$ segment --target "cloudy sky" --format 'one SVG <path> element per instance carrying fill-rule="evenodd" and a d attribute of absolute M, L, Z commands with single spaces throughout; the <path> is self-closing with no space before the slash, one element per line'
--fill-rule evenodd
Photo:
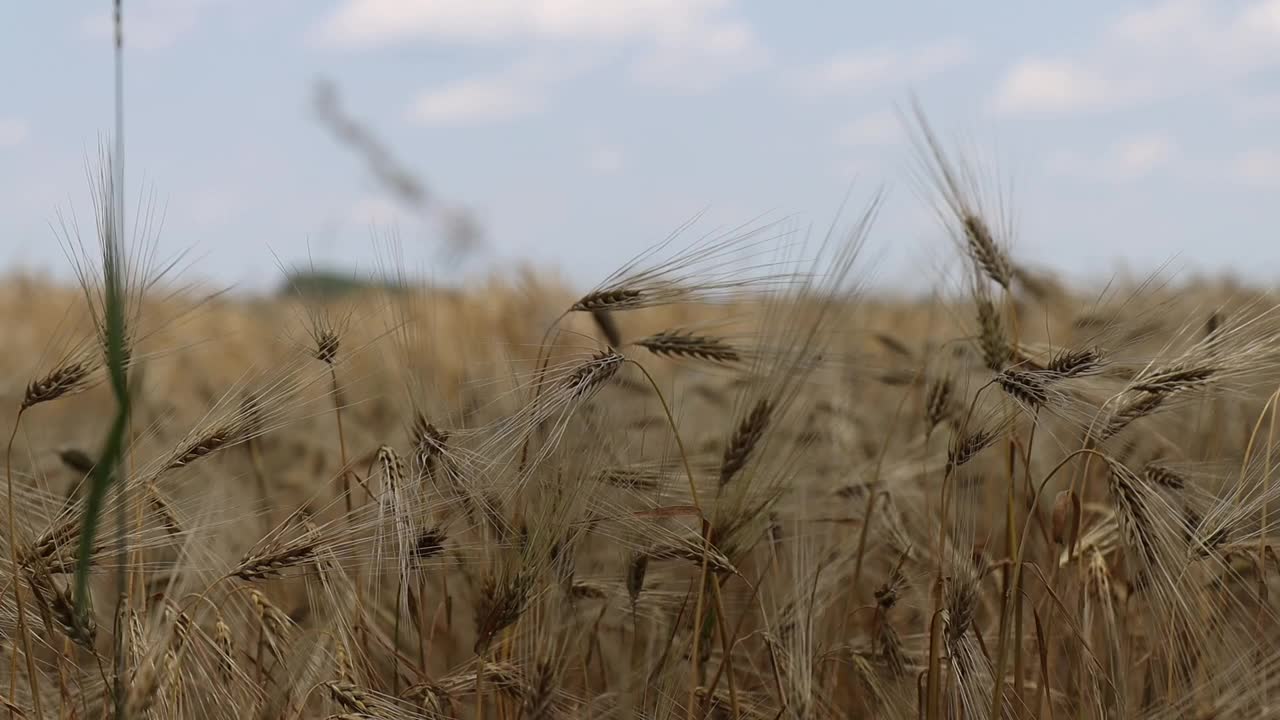
<path fill-rule="evenodd" d="M 450 218 L 469 217 L 480 227 L 486 245 L 465 266 L 475 271 L 530 261 L 587 284 L 704 210 L 696 230 L 793 213 L 820 226 L 830 221 L 852 181 L 855 207 L 882 184 L 889 194 L 868 255 L 882 282 L 931 281 L 951 250 L 910 178 L 916 156 L 895 112 L 917 95 L 935 127 L 1006 187 L 1016 219 L 1015 255 L 1028 262 L 1083 275 L 1127 267 L 1139 271 L 1169 261 L 1184 272 L 1232 270 L 1267 283 L 1280 276 L 1280 132 L 1280 4 L 1277 0 L 1035 3 L 781 3 L 690 0 L 126 0 L 126 136 L 129 191 L 152 187 L 164 212 L 162 250 L 196 249 L 196 274 L 253 287 L 273 282 L 277 260 L 373 268 L 373 232 L 397 228 L 411 262 L 447 272 L 436 249 Z M 112 120 L 109 1 L 67 3 L 5 3 L 0 9 L 0 267 L 63 273 L 66 263 L 50 224 L 60 210 L 91 218 L 85 166 Z M 375 165 L 416 178 L 420 210 L 395 193 Z M 357 138 L 336 132 L 333 109 L 358 127 Z M 328 116 L 316 102 L 322 82 L 335 91 Z"/>

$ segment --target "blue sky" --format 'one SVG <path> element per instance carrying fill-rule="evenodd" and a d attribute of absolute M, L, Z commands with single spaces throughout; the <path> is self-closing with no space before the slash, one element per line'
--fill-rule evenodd
<path fill-rule="evenodd" d="M 889 194 L 866 257 L 882 283 L 932 283 L 950 260 L 951 247 L 910 178 L 916 157 L 894 111 L 918 95 L 936 129 L 1011 188 L 1017 258 L 1082 277 L 1125 267 L 1141 272 L 1167 261 L 1183 273 L 1232 271 L 1266 283 L 1280 275 L 1274 232 L 1280 225 L 1280 0 L 1034 3 L 784 3 L 684 0 L 126 0 L 126 133 L 129 189 L 153 186 L 166 212 L 160 245 L 166 253 L 195 248 L 195 275 L 256 288 L 274 282 L 277 260 L 374 268 L 372 228 L 397 228 L 411 263 L 452 274 L 437 258 L 442 212 L 464 211 L 482 227 L 486 247 L 466 265 L 473 273 L 528 261 L 589 285 L 702 210 L 701 230 L 747 221 L 763 213 L 796 213 L 822 227 L 831 219 L 852 180 L 855 206 L 883 184 Z M 85 165 L 112 119 L 109 1 L 5 4 L 0 9 L 0 267 L 67 273 L 51 223 L 60 207 L 90 218 Z M 398 202 L 357 155 L 320 122 L 312 99 L 322 78 L 337 88 L 344 113 L 359 120 L 428 189 L 432 213 L 417 213 Z"/>

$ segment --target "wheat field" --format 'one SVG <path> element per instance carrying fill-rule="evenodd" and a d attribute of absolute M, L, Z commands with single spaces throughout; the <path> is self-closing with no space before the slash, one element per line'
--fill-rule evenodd
<path fill-rule="evenodd" d="M 1219 718 L 1280 716 L 1274 587 L 1280 560 L 1272 546 L 1280 328 L 1275 296 L 1239 287 L 1160 278 L 1073 289 L 1021 264 L 1006 225 L 940 147 L 925 143 L 929 185 L 950 238 L 955 280 L 918 299 L 891 299 L 863 286 L 862 243 L 876 233 L 874 193 L 827 234 L 777 222 L 724 230 L 685 228 L 586 292 L 527 277 L 446 290 L 410 283 L 393 242 L 378 245 L 387 286 L 333 296 L 246 297 L 186 286 L 136 233 L 121 232 L 105 171 L 96 226 L 66 238 L 79 286 L 12 277 L 0 291 L 6 463 L 0 702 L 13 718 L 757 718 Z"/>

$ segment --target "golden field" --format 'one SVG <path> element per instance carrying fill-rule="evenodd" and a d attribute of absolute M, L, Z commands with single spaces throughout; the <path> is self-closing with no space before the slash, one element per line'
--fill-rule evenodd
<path fill-rule="evenodd" d="M 1 698 L 14 718 L 308 718 L 1065 718 L 1273 717 L 1277 711 L 1275 486 L 1280 330 L 1274 296 L 1225 285 L 1149 282 L 1086 291 L 1028 271 L 956 187 L 942 183 L 960 283 L 928 298 L 891 300 L 859 287 L 858 245 L 873 228 L 869 215 L 826 242 L 799 243 L 773 229 L 676 241 L 584 292 L 524 277 L 454 290 L 408 286 L 328 297 L 204 295 L 123 259 L 129 420 L 86 568 L 90 603 L 77 604 L 75 578 L 92 477 L 118 405 L 104 371 L 105 263 L 86 253 L 79 288 L 14 277 L 0 289 L 7 461 Z M 741 259 L 761 258 L 765 273 L 741 271 Z"/>

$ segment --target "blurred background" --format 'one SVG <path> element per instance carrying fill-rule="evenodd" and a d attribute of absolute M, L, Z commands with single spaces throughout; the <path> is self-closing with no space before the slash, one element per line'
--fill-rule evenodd
<path fill-rule="evenodd" d="M 951 250 L 912 174 L 919 161 L 899 115 L 917 96 L 937 132 L 998 182 L 1015 227 L 1014 255 L 1080 281 L 1166 266 L 1183 275 L 1228 274 L 1268 285 L 1280 272 L 1273 232 L 1280 224 L 1280 1 L 1162 0 L 1155 2 L 786 4 L 719 0 L 130 0 L 125 2 L 126 176 L 131 203 L 154 191 L 162 254 L 194 250 L 193 277 L 256 291 L 278 285 L 281 266 L 308 264 L 357 274 L 376 270 L 374 237 L 395 232 L 413 265 L 441 284 L 527 265 L 588 286 L 701 212 L 695 232 L 791 213 L 821 229 L 833 219 L 851 183 L 856 205 L 883 184 L 889 195 L 865 265 L 878 287 L 927 289 L 942 276 Z M 0 9 L 0 270 L 72 278 L 54 227 L 59 211 L 92 227 L 87 167 L 112 128 L 111 7 L 103 2 L 5 3 Z"/>

